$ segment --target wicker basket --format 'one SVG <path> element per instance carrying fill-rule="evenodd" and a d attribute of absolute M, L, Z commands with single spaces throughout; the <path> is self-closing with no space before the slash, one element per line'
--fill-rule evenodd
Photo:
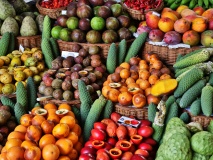
<path fill-rule="evenodd" d="M 164 5 L 163 1 L 160 6 L 157 8 L 153 9 L 145 10 L 142 12 L 138 10 L 136 10 L 129 8 L 123 3 L 121 3 L 123 7 L 123 9 L 127 11 L 133 19 L 138 20 L 145 20 L 145 14 L 149 11 L 154 11 L 159 12 L 163 9 Z"/>
<path fill-rule="evenodd" d="M 36 4 L 36 6 L 40 14 L 44 15 L 48 15 L 49 17 L 53 19 L 57 19 L 58 16 L 60 16 L 62 10 L 66 9 L 66 7 L 63 7 L 55 9 L 50 9 L 41 7 L 39 3 L 41 2 L 38 0 Z"/>
<path fill-rule="evenodd" d="M 180 54 L 184 55 L 195 50 L 200 49 L 200 47 L 199 46 L 195 46 L 190 48 L 178 48 L 170 49 L 169 47 L 165 46 L 161 46 L 149 44 L 150 43 L 146 42 L 142 51 L 142 56 L 144 59 L 144 53 L 148 53 L 153 52 L 157 53 L 163 62 L 167 65 L 173 65 L 176 61 L 177 56 Z"/>
<path fill-rule="evenodd" d="M 124 116 L 133 116 L 137 118 L 138 119 L 148 119 L 148 108 L 146 107 L 140 108 L 136 108 L 129 106 L 123 106 L 119 104 L 116 104 L 115 107 L 115 111 L 120 114 Z"/>
<path fill-rule="evenodd" d="M 19 47 L 20 43 L 24 48 L 28 48 L 39 47 L 40 49 L 41 45 L 41 35 L 35 35 L 37 36 L 32 36 L 26 37 L 26 36 L 24 37 L 20 36 L 16 38 L 16 42 L 17 40 L 16 44 L 19 45 L 16 47 Z"/>
<path fill-rule="evenodd" d="M 72 106 L 80 107 L 80 100 L 75 100 L 67 101 L 63 100 L 49 99 L 45 99 L 47 100 L 43 100 L 39 101 L 40 104 L 44 106 L 44 105 L 48 103 L 52 103 L 58 105 L 63 104 L 61 103 L 66 103 Z"/>
<path fill-rule="evenodd" d="M 78 44 L 82 47 L 86 49 L 87 49 L 91 46 L 97 45 L 98 46 L 101 48 L 101 55 L 105 58 L 107 57 L 109 48 L 111 44 L 100 43 L 96 44 L 84 43 L 68 42 L 60 40 L 58 40 L 58 44 L 60 49 L 60 52 L 65 51 L 73 51 L 73 49 L 74 45 Z M 133 41 L 135 39 L 130 39 L 132 40 L 127 40 L 127 45 L 130 46 L 130 45 Z M 118 46 L 119 42 L 118 43 L 117 41 L 116 46 Z"/>

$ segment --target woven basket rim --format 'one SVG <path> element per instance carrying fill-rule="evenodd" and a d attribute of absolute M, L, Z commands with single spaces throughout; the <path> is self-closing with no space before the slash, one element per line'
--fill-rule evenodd
<path fill-rule="evenodd" d="M 40 0 L 38 0 L 36 3 L 36 7 L 40 10 L 44 10 L 50 12 L 54 12 L 62 10 L 66 8 L 67 7 L 63 7 L 52 9 L 41 7 L 39 3 L 40 3 Z"/>
<path fill-rule="evenodd" d="M 129 106 L 124 106 L 120 104 L 115 104 L 115 107 L 117 107 L 127 110 L 132 110 L 143 111 L 148 109 L 148 106 L 143 106 L 145 107 L 140 108 Z"/>

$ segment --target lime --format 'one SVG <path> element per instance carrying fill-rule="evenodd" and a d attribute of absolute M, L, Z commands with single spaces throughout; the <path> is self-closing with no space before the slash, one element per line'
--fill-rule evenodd
<path fill-rule="evenodd" d="M 98 30 L 103 30 L 105 26 L 105 20 L 101 17 L 93 17 L 91 20 L 91 25 L 92 29 L 96 30 L 100 31 Z"/>
<path fill-rule="evenodd" d="M 68 28 L 72 30 L 79 28 L 78 27 L 79 19 L 76 17 L 69 17 L 67 21 L 66 22 Z"/>
<path fill-rule="evenodd" d="M 71 41 L 71 31 L 67 28 L 63 28 L 60 32 L 59 37 L 61 40 L 66 41 Z"/>
<path fill-rule="evenodd" d="M 51 36 L 56 39 L 59 39 L 59 36 L 60 32 L 63 28 L 60 26 L 56 26 L 52 28 L 51 32 Z"/>

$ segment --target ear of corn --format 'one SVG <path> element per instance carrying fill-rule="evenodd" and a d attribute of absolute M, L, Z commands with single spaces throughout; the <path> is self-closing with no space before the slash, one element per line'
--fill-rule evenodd
<path fill-rule="evenodd" d="M 179 104 L 181 108 L 185 108 L 191 105 L 192 102 L 196 99 L 197 99 L 197 97 L 201 95 L 201 91 L 202 89 L 206 84 L 206 79 L 202 79 L 197 82 L 184 93 L 181 99 Z"/>
<path fill-rule="evenodd" d="M 203 88 L 201 94 L 201 107 L 202 111 L 205 116 L 210 116 L 212 114 L 213 110 L 213 87 L 210 85 L 208 84 L 204 87 Z"/>
<path fill-rule="evenodd" d="M 186 67 L 199 63 L 207 61 L 210 57 L 211 55 L 210 51 L 206 50 L 208 49 L 204 49 L 192 55 L 184 58 L 180 60 L 173 65 L 174 68 L 182 68 Z"/>
<path fill-rule="evenodd" d="M 198 68 L 194 68 L 192 69 L 188 72 L 186 76 L 185 76 L 180 80 L 176 89 L 174 92 L 174 95 L 175 97 L 179 97 L 183 95 L 191 86 L 204 77 L 204 72 L 200 69 Z"/>
<path fill-rule="evenodd" d="M 115 70 L 117 65 L 117 49 L 115 43 L 112 43 L 110 46 L 107 57 L 106 64 L 107 71 L 111 74 L 114 73 Z"/>
<path fill-rule="evenodd" d="M 137 55 L 141 48 L 144 44 L 146 40 L 148 33 L 146 32 L 144 32 L 138 36 L 132 43 L 129 49 L 128 48 L 127 54 L 125 58 L 125 62 L 129 62 L 130 58 L 135 57 Z"/>

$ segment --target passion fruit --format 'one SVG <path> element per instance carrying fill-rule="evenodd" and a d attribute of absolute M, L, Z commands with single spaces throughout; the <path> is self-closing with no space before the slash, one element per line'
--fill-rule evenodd
<path fill-rule="evenodd" d="M 88 71 L 84 70 L 82 70 L 77 73 L 82 77 L 86 77 L 88 75 Z"/>

